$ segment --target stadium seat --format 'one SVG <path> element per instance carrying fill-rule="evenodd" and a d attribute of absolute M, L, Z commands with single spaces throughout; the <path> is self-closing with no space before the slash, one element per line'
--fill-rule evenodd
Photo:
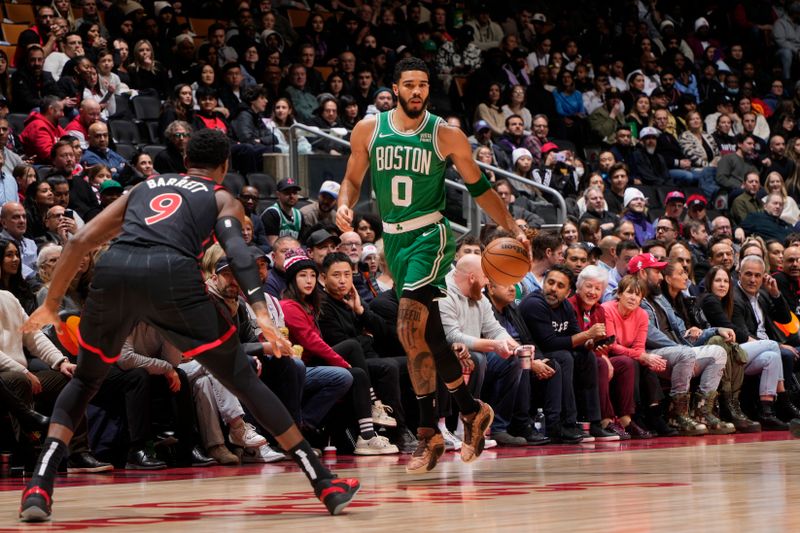
<path fill-rule="evenodd" d="M 118 142 L 115 146 L 115 151 L 128 161 L 138 152 L 137 147 L 132 144 L 125 142 Z"/>
<path fill-rule="evenodd" d="M 242 175 L 236 172 L 230 172 L 226 174 L 226 175 L 222 183 L 233 195 L 238 195 L 241 190 L 247 183 Z"/>
<path fill-rule="evenodd" d="M 28 115 L 24 113 L 11 113 L 6 117 L 11 127 L 16 134 L 19 134 L 24 128 L 24 123 Z"/>
<path fill-rule="evenodd" d="M 154 162 L 157 155 L 166 149 L 166 146 L 158 144 L 149 144 L 144 146 L 140 149 L 149 155 Z"/>
<path fill-rule="evenodd" d="M 251 173 L 247 175 L 247 180 L 248 184 L 258 189 L 259 193 L 258 212 L 261 212 L 268 205 L 273 203 L 276 189 L 276 183 L 274 177 L 265 173 Z"/>
<path fill-rule="evenodd" d="M 161 109 L 161 103 L 159 99 L 153 96 L 140 95 L 133 98 L 131 101 L 133 108 L 135 117 L 139 120 L 144 121 L 158 121 Z"/>
<path fill-rule="evenodd" d="M 197 36 L 206 37 L 208 33 L 208 28 L 212 25 L 218 21 L 214 19 L 209 19 L 193 18 L 189 17 L 189 22 L 192 28 L 192 30 Z"/>
<path fill-rule="evenodd" d="M 112 139 L 117 143 L 125 143 L 137 146 L 142 144 L 138 129 L 134 123 L 122 120 L 110 120 L 108 123 Z"/>
<path fill-rule="evenodd" d="M 33 4 L 17 4 L 5 3 L 4 5 L 6 18 L 18 24 L 31 24 L 35 22 L 35 14 Z"/>
<path fill-rule="evenodd" d="M 28 24 L 9 24 L 3 23 L 2 26 L 3 37 L 5 41 L 9 42 L 11 44 L 16 45 L 18 41 L 19 37 L 29 26 Z"/>

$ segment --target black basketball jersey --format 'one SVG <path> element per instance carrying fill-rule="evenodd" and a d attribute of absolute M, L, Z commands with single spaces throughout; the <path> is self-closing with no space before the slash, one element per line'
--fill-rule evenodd
<path fill-rule="evenodd" d="M 174 174 L 168 174 L 149 178 L 131 190 L 120 237 L 118 242 L 129 243 L 143 246 L 154 245 L 163 245 L 171 247 L 186 255 L 195 258 L 201 257 L 214 229 L 218 215 L 215 191 L 221 187 L 209 178 Z"/>

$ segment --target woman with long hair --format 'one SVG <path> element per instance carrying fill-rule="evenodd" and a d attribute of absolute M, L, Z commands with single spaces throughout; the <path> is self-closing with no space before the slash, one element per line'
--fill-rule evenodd
<path fill-rule="evenodd" d="M 36 170 L 31 164 L 22 164 L 16 165 L 12 171 L 12 177 L 15 179 L 21 200 L 20 201 L 24 200 L 26 192 L 29 186 L 37 181 L 37 175 Z"/>
<path fill-rule="evenodd" d="M 633 138 L 637 139 L 641 130 L 650 125 L 652 118 L 650 100 L 646 94 L 642 93 L 632 99 L 631 109 L 624 119 L 631 130 Z"/>
<path fill-rule="evenodd" d="M 115 88 L 111 85 L 105 85 L 101 82 L 97 69 L 93 66 L 85 75 L 83 79 L 83 87 L 82 99 L 94 99 L 101 106 L 101 117 L 105 120 L 116 114 L 116 101 L 114 97 Z"/>
<path fill-rule="evenodd" d="M 167 96 L 169 79 L 166 70 L 155 58 L 152 44 L 148 40 L 142 39 L 137 42 L 134 46 L 132 56 L 132 60 L 128 67 L 131 87 L 141 92 L 148 89 L 153 90 L 158 94 L 159 98 L 163 99 Z"/>
<path fill-rule="evenodd" d="M 354 218 L 353 225 L 354 230 L 358 233 L 362 241 L 362 244 L 376 244 L 382 237 L 383 228 L 381 222 L 377 217 L 367 213 L 357 213 Z"/>
<path fill-rule="evenodd" d="M 578 242 L 580 237 L 579 225 L 572 217 L 568 217 L 563 224 L 560 233 L 561 238 L 563 243 L 567 246 Z"/>
<path fill-rule="evenodd" d="M 191 85 L 187 84 L 178 84 L 174 88 L 170 96 L 163 106 L 159 121 L 159 130 L 163 139 L 163 132 L 167 126 L 176 120 L 181 120 L 192 124 L 194 120 L 195 109 L 194 92 Z"/>
<path fill-rule="evenodd" d="M 682 133 L 678 139 L 684 154 L 691 162 L 693 169 L 699 169 L 711 166 L 715 166 L 719 158 L 719 150 L 712 135 L 704 132 L 703 127 L 703 121 L 699 112 L 695 111 L 690 111 L 686 115 L 687 130 Z"/>
<path fill-rule="evenodd" d="M 717 118 L 715 131 L 712 133 L 712 137 L 717 145 L 720 156 L 736 152 L 737 148 L 737 140 L 733 132 L 733 121 L 730 115 L 722 113 Z"/>
<path fill-rule="evenodd" d="M 84 22 L 77 30 L 82 39 L 83 47 L 85 55 L 91 59 L 94 63 L 98 58 L 99 51 L 107 47 L 107 41 L 102 37 L 99 24 L 91 22 Z"/>
<path fill-rule="evenodd" d="M 27 221 L 27 230 L 25 234 L 28 238 L 35 239 L 46 234 L 47 230 L 45 223 L 47 211 L 54 205 L 54 196 L 51 186 L 45 181 L 31 183 L 27 188 L 23 204 L 25 208 Z"/>
<path fill-rule="evenodd" d="M 505 118 L 499 104 L 501 97 L 501 87 L 499 83 L 490 83 L 486 90 L 484 97 L 476 109 L 474 119 L 475 121 L 482 120 L 486 122 L 492 131 L 493 137 L 499 137 L 505 133 Z"/>
<path fill-rule="evenodd" d="M 378 436 L 373 425 L 376 419 L 374 406 L 379 402 L 373 391 L 362 348 L 357 340 L 349 339 L 333 346 L 328 345 L 322 338 L 317 322 L 321 305 L 321 292 L 317 285 L 318 268 L 300 248 L 287 252 L 284 267 L 286 279 L 286 286 L 280 302 L 291 342 L 303 348 L 302 358 L 307 365 L 338 366 L 348 369 L 353 377 L 353 408 L 359 424 L 359 434 L 354 453 L 358 455 L 377 455 L 398 453 L 398 448 L 390 443 L 385 437 Z"/>
<path fill-rule="evenodd" d="M 0 238 L 0 290 L 5 290 L 11 292 L 17 299 L 27 314 L 31 314 L 36 309 L 37 305 L 33 292 L 29 284 L 22 276 L 22 265 L 20 252 L 17 246 L 14 242 Z"/>
<path fill-rule="evenodd" d="M 9 60 L 6 51 L 0 50 L 0 94 L 8 100 L 10 107 L 12 102 L 11 77 L 9 71 Z"/>
<path fill-rule="evenodd" d="M 344 78 L 339 72 L 332 72 L 328 77 L 325 83 L 325 92 L 329 93 L 337 98 L 341 98 L 342 96 L 347 94 Z"/>
<path fill-rule="evenodd" d="M 295 123 L 294 110 L 290 97 L 281 97 L 273 104 L 273 111 L 268 126 L 272 127 L 275 134 L 278 139 L 278 147 L 282 153 L 288 153 L 289 147 L 286 137 L 288 134 L 288 128 Z M 313 150 L 310 143 L 305 136 L 296 135 L 295 139 L 298 143 L 298 152 L 301 154 L 310 154 Z"/>
<path fill-rule="evenodd" d="M 505 100 L 506 102 L 501 108 L 504 117 L 507 118 L 512 115 L 518 115 L 522 118 L 525 131 L 530 132 L 532 127 L 532 116 L 531 112 L 526 106 L 526 89 L 521 85 L 517 84 L 510 87 L 507 92 Z"/>
<path fill-rule="evenodd" d="M 780 219 L 791 225 L 795 225 L 800 219 L 800 209 L 794 198 L 788 194 L 787 188 L 780 173 L 773 171 L 768 174 L 764 182 L 764 188 L 768 195 L 772 193 L 776 193 L 781 195 L 784 201 L 784 207 Z"/>
<path fill-rule="evenodd" d="M 777 342 L 770 340 L 760 340 L 751 336 L 737 314 L 734 293 L 735 289 L 728 272 L 722 266 L 713 266 L 705 276 L 706 291 L 701 298 L 700 305 L 712 327 L 724 327 L 734 331 L 737 342 L 746 355 L 747 360 L 743 362 L 745 375 L 760 375 L 759 394 L 762 406 L 760 412 L 759 421 L 765 430 L 783 425 L 772 413 L 772 405 L 777 397 L 782 401 L 788 401 L 784 387 L 784 378 L 780 347 Z M 733 389 L 729 394 L 723 393 L 721 400 L 721 414 L 733 423 L 737 430 L 743 432 L 759 431 L 760 427 L 744 415 L 739 404 L 738 390 Z M 747 261 L 763 261 L 756 257 L 750 257 Z"/>
<path fill-rule="evenodd" d="M 124 167 L 118 176 L 119 183 L 124 187 L 131 187 L 149 178 L 158 174 L 155 170 L 152 158 L 147 152 L 137 151 L 131 159 L 129 164 Z"/>
<path fill-rule="evenodd" d="M 796 198 L 800 197 L 800 136 L 786 139 L 786 157 L 792 160 L 795 164 L 795 168 L 791 175 L 787 176 L 785 183 L 788 194 Z"/>

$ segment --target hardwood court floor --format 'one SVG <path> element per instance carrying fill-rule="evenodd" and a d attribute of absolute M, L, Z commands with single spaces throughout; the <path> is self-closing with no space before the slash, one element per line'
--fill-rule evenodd
<path fill-rule="evenodd" d="M 118 471 L 114 474 L 60 477 L 55 499 L 55 521 L 49 524 L 22 525 L 15 523 L 21 480 L 0 479 L 0 531 L 87 531 L 228 533 L 262 531 L 318 533 L 445 531 L 536 531 L 625 533 L 658 532 L 800 532 L 800 442 L 783 433 L 680 439 L 658 439 L 643 442 L 487 450 L 478 462 L 466 466 L 451 452 L 433 473 L 414 477 L 404 474 L 405 457 L 339 457 L 334 466 L 341 476 L 359 476 L 363 489 L 341 517 L 328 517 L 295 467 L 283 463 L 232 468 L 178 469 L 151 473 Z"/>

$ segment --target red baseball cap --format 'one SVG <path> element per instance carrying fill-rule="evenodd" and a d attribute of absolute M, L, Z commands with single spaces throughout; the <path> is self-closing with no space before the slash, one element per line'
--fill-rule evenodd
<path fill-rule="evenodd" d="M 683 192 L 675 190 L 677 191 L 672 191 L 667 194 L 665 198 L 665 204 L 671 202 L 669 201 L 677 200 L 684 203 L 686 198 Z"/>
<path fill-rule="evenodd" d="M 558 150 L 559 150 L 559 148 L 555 143 L 551 142 L 547 142 L 542 146 L 541 151 L 542 154 L 545 154 L 551 151 Z"/>
<path fill-rule="evenodd" d="M 651 268 L 663 269 L 668 264 L 667 262 L 659 261 L 650 253 L 643 253 L 631 259 L 628 264 L 628 274 L 635 274 L 644 269 Z"/>
<path fill-rule="evenodd" d="M 707 199 L 701 194 L 693 194 L 688 197 L 686 203 L 690 208 L 695 206 L 702 205 L 704 209 L 708 203 Z"/>

